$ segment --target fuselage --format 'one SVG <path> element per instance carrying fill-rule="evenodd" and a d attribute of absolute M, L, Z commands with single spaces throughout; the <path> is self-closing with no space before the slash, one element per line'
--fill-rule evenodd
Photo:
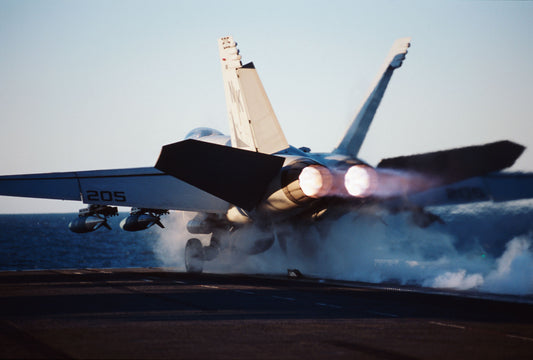
<path fill-rule="evenodd" d="M 327 153 L 313 153 L 307 148 L 298 148 L 291 146 L 286 149 L 270 155 L 284 158 L 283 165 L 279 172 L 271 181 L 260 203 L 252 211 L 247 211 L 235 206 L 230 207 L 226 215 L 229 222 L 236 224 L 242 224 L 254 221 L 261 221 L 272 222 L 294 217 L 304 212 L 318 212 L 325 208 L 330 198 L 346 198 L 351 200 L 364 198 L 370 195 L 373 169 L 361 160 L 343 154 Z M 216 130 L 207 128 L 197 128 L 188 133 L 186 138 L 231 147 L 231 138 Z"/>

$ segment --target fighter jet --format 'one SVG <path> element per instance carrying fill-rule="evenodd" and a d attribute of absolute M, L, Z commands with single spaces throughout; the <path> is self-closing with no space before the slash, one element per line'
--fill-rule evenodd
<path fill-rule="evenodd" d="M 193 211 L 197 215 L 187 223 L 187 231 L 192 234 L 185 247 L 185 265 L 188 272 L 202 272 L 205 261 L 214 260 L 221 251 L 233 246 L 232 239 L 239 238 L 245 244 L 238 249 L 248 254 L 256 254 L 267 250 L 278 240 L 281 248 L 286 250 L 287 240 L 278 225 L 289 222 L 311 226 L 346 213 L 368 209 L 395 212 L 402 211 L 409 212 L 414 223 L 424 227 L 443 220 L 425 209 L 429 206 L 456 204 L 485 201 L 505 201 L 533 197 L 533 174 L 501 172 L 513 164 L 526 148 L 510 141 L 502 141 L 481 145 L 385 159 L 374 167 L 357 156 L 394 71 L 402 66 L 410 44 L 410 37 L 396 40 L 354 119 L 332 153 L 314 153 L 307 147 L 297 148 L 289 145 L 278 121 L 253 63 L 243 64 L 237 45 L 231 36 L 219 38 L 218 43 L 231 135 L 209 128 L 195 128 L 181 141 L 163 146 L 155 166 L 125 169 L 0 176 L 0 195 L 69 200 L 79 200 L 88 205 L 68 226 L 75 233 L 86 233 L 108 226 L 107 219 L 118 214 L 117 206 L 133 207 L 130 214 L 119 225 L 126 231 L 138 231 L 157 225 L 163 228 L 161 217 L 171 210 Z M 263 236 L 246 236 L 251 226 L 260 229 Z M 210 234 L 209 244 L 203 244 L 194 234 Z"/>

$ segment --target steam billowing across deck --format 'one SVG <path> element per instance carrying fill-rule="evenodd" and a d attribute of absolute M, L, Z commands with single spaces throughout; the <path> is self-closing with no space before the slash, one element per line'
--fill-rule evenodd
<path fill-rule="evenodd" d="M 290 238 L 286 254 L 276 242 L 270 250 L 262 254 L 251 256 L 228 252 L 220 255 L 215 261 L 206 263 L 204 271 L 208 272 L 285 274 L 287 268 L 297 268 L 305 275 L 320 277 L 378 283 L 386 281 L 431 287 L 509 294 L 533 294 L 533 243 L 531 219 L 533 215 L 533 202 L 528 200 L 512 202 L 505 205 L 482 204 L 432 209 L 446 221 L 445 225 L 436 223 L 425 229 L 413 225 L 406 213 L 393 214 L 369 212 L 346 215 L 336 220 L 317 228 L 298 228 L 288 225 L 282 229 Z M 161 232 L 156 250 L 162 265 L 183 268 L 183 251 L 188 235 L 184 227 L 193 214 L 176 212 L 170 215 L 165 222 L 167 229 Z M 262 230 L 256 229 L 256 237 L 263 236 Z M 206 243 L 208 237 L 198 236 Z"/>

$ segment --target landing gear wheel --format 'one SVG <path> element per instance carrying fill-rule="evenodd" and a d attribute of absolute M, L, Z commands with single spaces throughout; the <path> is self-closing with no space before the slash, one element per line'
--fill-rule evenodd
<path fill-rule="evenodd" d="M 216 237 L 212 236 L 210 241 L 210 245 L 209 246 L 205 246 L 203 247 L 204 255 L 204 261 L 209 261 L 213 260 L 219 255 L 220 251 L 220 243 L 218 239 Z"/>
<path fill-rule="evenodd" d="M 202 244 L 197 238 L 192 238 L 187 241 L 185 249 L 185 261 L 186 271 L 189 273 L 201 273 L 203 270 L 204 256 L 204 252 Z"/>

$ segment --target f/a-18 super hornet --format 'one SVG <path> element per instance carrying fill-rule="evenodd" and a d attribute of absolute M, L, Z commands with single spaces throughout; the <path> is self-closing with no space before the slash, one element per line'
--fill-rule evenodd
<path fill-rule="evenodd" d="M 370 208 L 409 212 L 417 225 L 424 227 L 442 219 L 424 209 L 428 206 L 486 201 L 504 201 L 533 197 L 533 175 L 500 172 L 512 165 L 526 148 L 510 141 L 502 141 L 481 145 L 385 159 L 374 167 L 357 157 L 370 125 L 394 71 L 402 65 L 410 45 L 410 38 L 399 39 L 394 44 L 352 123 L 331 153 L 313 153 L 307 147 L 296 148 L 288 144 L 253 63 L 243 64 L 234 40 L 228 36 L 219 39 L 218 43 L 230 128 L 230 136 L 209 128 L 195 128 L 181 141 L 164 146 L 154 167 L 4 176 L 0 177 L 0 195 L 71 200 L 79 200 L 88 205 L 68 226 L 75 233 L 89 232 L 108 226 L 107 218 L 118 214 L 116 205 L 132 207 L 131 213 L 119 225 L 126 231 L 144 230 L 154 225 L 162 226 L 161 217 L 171 210 L 195 211 L 197 215 L 187 223 L 187 231 L 192 234 L 211 234 L 210 241 L 206 244 L 191 236 L 185 247 L 185 261 L 187 272 L 201 272 L 205 261 L 213 260 L 219 252 L 231 247 L 232 238 L 240 237 L 246 244 L 239 249 L 250 254 L 266 251 L 278 239 L 281 248 L 286 248 L 286 240 L 278 225 L 289 222 L 312 226 L 318 222 L 350 212 Z M 265 236 L 242 236 L 252 226 L 260 229 Z"/>

